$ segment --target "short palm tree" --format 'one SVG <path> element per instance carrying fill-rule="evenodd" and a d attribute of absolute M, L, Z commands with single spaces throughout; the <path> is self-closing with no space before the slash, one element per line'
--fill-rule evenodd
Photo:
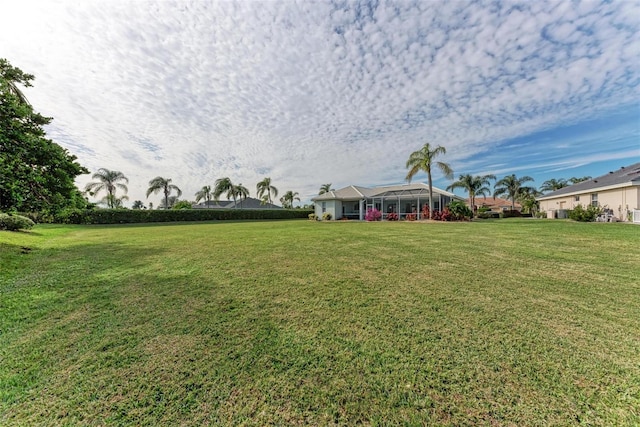
<path fill-rule="evenodd" d="M 272 194 L 274 199 L 278 194 L 278 189 L 270 183 L 272 178 L 266 177 L 256 185 L 257 190 L 257 196 L 261 198 L 265 195 L 267 196 L 267 200 L 269 204 L 272 204 Z"/>
<path fill-rule="evenodd" d="M 120 197 L 116 197 L 115 195 L 106 195 L 100 202 L 100 203 L 104 203 L 110 208 L 123 208 L 123 201 L 125 200 L 129 200 L 129 198 L 126 194 Z"/>
<path fill-rule="evenodd" d="M 93 174 L 92 179 L 99 180 L 96 182 L 91 182 L 86 185 L 85 190 L 94 195 L 104 190 L 108 193 L 103 200 L 109 208 L 114 208 L 117 202 L 116 191 L 118 188 L 122 190 L 126 193 L 128 190 L 127 186 L 121 182 L 129 183 L 129 179 L 120 171 L 114 171 L 104 168 L 100 168 L 97 172 Z"/>
<path fill-rule="evenodd" d="M 486 196 L 492 193 L 489 187 L 490 181 L 496 179 L 495 175 L 490 174 L 482 176 L 473 176 L 469 174 L 463 174 L 465 175 L 460 175 L 458 180 L 446 188 L 450 191 L 459 188 L 466 190 L 469 196 L 469 201 L 472 212 L 475 212 L 475 197 L 481 195 Z"/>
<path fill-rule="evenodd" d="M 242 209 L 242 201 L 246 199 L 249 195 L 249 190 L 240 183 L 240 184 L 232 186 L 232 190 L 234 195 L 234 202 L 237 196 L 240 198 L 240 206 Z"/>
<path fill-rule="evenodd" d="M 550 179 L 544 182 L 540 188 L 541 193 L 542 192 L 552 192 L 568 186 L 569 185 L 568 181 L 562 178 L 560 179 Z"/>
<path fill-rule="evenodd" d="M 524 186 L 523 183 L 534 181 L 534 179 L 528 176 L 524 176 L 518 179 L 515 174 L 505 176 L 505 177 L 498 181 L 494 185 L 494 197 L 505 194 L 512 203 L 511 210 L 515 210 L 515 202 L 518 197 L 527 192 L 534 192 L 536 188 Z"/>
<path fill-rule="evenodd" d="M 294 200 L 300 201 L 299 194 L 298 192 L 294 192 L 290 190 L 285 193 L 280 199 L 281 202 L 283 207 L 289 209 L 293 208 L 293 204 Z"/>
<path fill-rule="evenodd" d="M 586 181 L 591 179 L 591 176 L 586 176 L 582 177 L 573 177 L 569 179 L 569 183 L 571 184 L 575 184 L 581 182 Z"/>
<path fill-rule="evenodd" d="M 206 203 L 206 206 L 209 207 L 209 204 L 211 199 L 213 195 L 213 192 L 211 186 L 205 185 L 207 186 L 204 186 L 197 192 L 195 194 L 196 197 L 195 202 L 199 204 L 200 200 L 204 199 Z"/>
<path fill-rule="evenodd" d="M 236 197 L 235 193 L 233 190 L 234 185 L 229 177 L 224 177 L 216 180 L 213 193 L 214 199 L 217 201 L 222 194 L 226 193 L 226 198 L 233 197 L 235 203 Z"/>
<path fill-rule="evenodd" d="M 320 187 L 319 193 L 317 194 L 321 195 L 325 193 L 327 193 L 331 191 L 336 191 L 330 186 L 333 184 L 329 183 L 327 184 L 322 184 Z"/>
<path fill-rule="evenodd" d="M 142 201 L 138 200 L 137 200 L 133 202 L 132 209 L 136 210 L 145 209 L 144 203 Z"/>
<path fill-rule="evenodd" d="M 451 179 L 453 178 L 453 171 L 449 164 L 443 162 L 435 161 L 436 156 L 447 154 L 445 147 L 439 146 L 432 148 L 429 143 L 425 143 L 423 147 L 419 150 L 411 153 L 406 163 L 406 167 L 409 171 L 405 179 L 410 182 L 411 180 L 418 172 L 423 171 L 427 173 L 429 192 L 429 215 L 431 220 L 433 213 L 433 201 L 432 178 L 432 168 L 434 165 L 439 168 L 446 178 Z"/>
<path fill-rule="evenodd" d="M 168 209 L 170 205 L 169 202 L 169 196 L 172 191 L 176 192 L 178 197 L 182 196 L 182 192 L 175 184 L 171 184 L 172 178 L 167 179 L 159 176 L 149 181 L 149 188 L 147 189 L 146 196 L 148 198 L 150 194 L 155 193 L 162 191 L 164 195 L 164 205 L 165 209 Z"/>

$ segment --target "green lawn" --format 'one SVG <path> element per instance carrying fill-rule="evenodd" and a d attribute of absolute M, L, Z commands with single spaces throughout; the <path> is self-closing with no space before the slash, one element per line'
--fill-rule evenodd
<path fill-rule="evenodd" d="M 640 425 L 640 228 L 634 225 L 515 219 L 467 223 L 381 223 L 288 221 L 111 226 L 38 226 L 30 233 L 0 232 L 0 425 L 331 425 Z"/>

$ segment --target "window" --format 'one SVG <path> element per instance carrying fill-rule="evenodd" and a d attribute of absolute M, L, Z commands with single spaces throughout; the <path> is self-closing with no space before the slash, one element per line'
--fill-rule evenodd
<path fill-rule="evenodd" d="M 580 196 L 575 196 L 574 200 L 577 202 L 580 201 Z"/>
<path fill-rule="evenodd" d="M 354 206 L 353 210 L 356 212 L 359 212 L 359 203 L 355 203 Z"/>
<path fill-rule="evenodd" d="M 322 202 L 322 213 L 325 213 L 326 211 L 326 202 Z"/>
<path fill-rule="evenodd" d="M 592 195 L 591 193 L 591 205 L 597 207 L 598 205 L 598 195 L 597 193 L 593 193 Z"/>

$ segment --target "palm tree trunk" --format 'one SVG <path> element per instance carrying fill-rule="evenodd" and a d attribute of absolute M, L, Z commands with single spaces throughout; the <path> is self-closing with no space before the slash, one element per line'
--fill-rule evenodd
<path fill-rule="evenodd" d="M 433 199 L 432 182 L 432 178 L 431 173 L 429 170 L 427 173 L 428 177 L 429 195 L 429 205 L 430 209 L 429 214 L 429 219 L 432 219 L 433 215 Z"/>

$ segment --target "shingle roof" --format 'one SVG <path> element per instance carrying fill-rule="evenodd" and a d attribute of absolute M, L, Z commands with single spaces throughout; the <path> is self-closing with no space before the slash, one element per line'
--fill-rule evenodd
<path fill-rule="evenodd" d="M 408 196 L 428 195 L 428 185 L 424 183 L 415 183 L 413 184 L 406 184 L 385 186 L 370 188 L 358 186 L 349 186 L 341 189 L 328 192 L 312 198 L 313 201 L 334 200 L 359 200 L 364 198 L 381 197 Z M 463 200 L 459 196 L 433 186 L 433 193 L 440 194 L 453 198 Z"/>
<path fill-rule="evenodd" d="M 233 200 L 228 200 L 210 201 L 208 205 L 206 202 L 191 206 L 196 209 L 202 209 L 206 208 L 213 209 L 227 209 L 234 208 L 236 205 L 238 208 L 251 209 L 282 209 L 282 207 L 272 204 L 268 204 L 263 205 L 260 200 L 253 198 L 249 197 L 241 201 L 239 198 L 235 204 Z"/>
<path fill-rule="evenodd" d="M 640 185 L 640 162 L 634 164 L 595 178 L 565 187 L 538 198 L 538 200 L 544 200 L 560 196 L 587 192 L 607 187 L 613 187 L 629 185 Z"/>

